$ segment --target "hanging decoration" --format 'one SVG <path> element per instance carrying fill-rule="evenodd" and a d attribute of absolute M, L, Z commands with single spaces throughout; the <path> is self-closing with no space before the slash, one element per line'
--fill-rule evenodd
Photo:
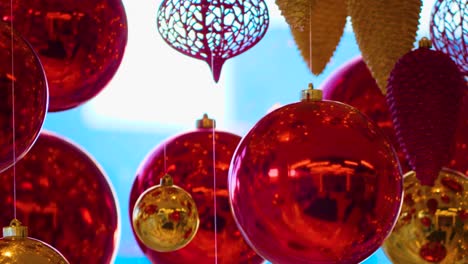
<path fill-rule="evenodd" d="M 451 58 L 458 66 L 464 75 L 468 78 L 468 5 L 466 0 L 438 0 L 435 4 L 431 14 L 430 27 L 430 36 L 434 44 L 434 48 L 448 54 Z"/>
<path fill-rule="evenodd" d="M 259 121 L 241 141 L 233 156 L 228 179 L 230 199 L 234 216 L 243 235 L 261 256 L 273 263 L 359 263 L 376 251 L 391 230 L 398 216 L 402 194 L 402 177 L 397 157 L 390 143 L 379 128 L 355 108 L 338 102 L 321 100 L 321 90 L 310 89 L 303 91 L 303 101 L 287 105 L 273 111 Z"/>
<path fill-rule="evenodd" d="M 0 240 L 0 264 L 23 264 L 27 263 L 42 264 L 69 264 L 69 263 L 62 254 L 48 244 L 36 239 L 28 237 L 28 231 L 27 227 L 22 225 L 17 219 L 11 221 L 9 226 L 3 228 L 3 236 Z"/>
<path fill-rule="evenodd" d="M 351 21 L 358 45 L 362 53 L 363 58 L 370 70 L 382 92 L 386 94 L 387 79 L 397 60 L 412 49 L 419 23 L 420 13 L 422 4 L 422 0 L 407 0 L 403 1 L 397 0 L 384 1 L 362 0 L 347 0 L 348 13 L 351 17 Z"/>
<path fill-rule="evenodd" d="M 48 91 L 46 78 L 40 61 L 37 56 L 28 43 L 11 29 L 10 25 L 0 22 L 0 128 L 0 171 L 1 172 L 14 164 L 13 155 L 13 146 L 15 146 L 15 152 L 16 160 L 21 159 L 34 143 L 39 134 L 42 127 L 47 110 L 48 102 Z M 13 111 L 13 94 L 14 96 L 14 114 Z M 13 62 L 14 68 L 12 73 L 12 64 Z M 11 128 L 15 123 L 15 129 Z"/>
<path fill-rule="evenodd" d="M 173 184 L 173 178 L 166 173 L 161 179 L 160 185 L 154 186 L 142 193 L 136 202 L 133 210 L 132 221 L 133 229 L 141 242 L 150 249 L 162 252 L 174 251 L 184 247 L 194 238 L 199 226 L 199 218 L 196 204 L 190 194 L 181 188 Z"/>
<path fill-rule="evenodd" d="M 455 136 L 455 150 L 451 160 L 450 161 L 448 167 L 454 169 L 463 173 L 468 176 L 468 115 L 468 89 L 465 89 L 463 100 L 459 116 L 459 121 L 456 129 Z"/>
<path fill-rule="evenodd" d="M 45 242 L 56 248 L 72 263 L 113 263 L 114 256 L 119 238 L 119 219 L 115 196 L 103 171 L 91 157 L 75 145 L 64 138 L 42 131 L 36 142 L 29 152 L 21 160 L 16 163 L 16 191 L 17 195 L 16 204 L 17 218 L 22 220 L 24 224 L 30 228 L 32 236 Z M 0 208 L 12 208 L 14 200 L 13 193 L 13 168 L 0 174 Z M 0 215 L 0 222 L 8 222 L 11 218 L 10 210 L 1 210 Z"/>
<path fill-rule="evenodd" d="M 322 0 L 318 1 L 314 0 L 276 0 L 276 3 L 290 27 L 292 34 L 304 60 L 313 74 L 318 75 L 322 72 L 330 60 L 342 36 L 346 22 L 347 12 L 345 0 Z"/>
<path fill-rule="evenodd" d="M 403 172 L 411 170 L 408 164 L 404 153 L 399 146 L 395 133 L 385 97 L 381 92 L 367 66 L 360 55 L 345 64 L 329 76 L 322 84 L 321 88 L 324 100 L 332 100 L 342 102 L 351 105 L 367 116 L 381 128 L 388 138 L 397 152 L 398 156 Z"/>
<path fill-rule="evenodd" d="M 222 0 L 218 1 L 208 0 L 197 1 L 193 0 L 164 0 L 160 5 L 157 16 L 157 24 L 158 30 L 163 39 L 172 47 L 183 54 L 207 62 L 213 74 L 214 81 L 218 82 L 224 62 L 248 50 L 254 46 L 262 39 L 266 32 L 269 24 L 269 16 L 267 6 L 264 0 Z"/>
<path fill-rule="evenodd" d="M 111 80 L 118 68 L 122 59 L 127 41 L 127 24 L 125 11 L 121 0 L 85 0 L 81 1 L 45 0 L 41 1 L 31 0 L 14 0 L 13 4 L 14 24 L 17 31 L 31 44 L 38 54 L 44 67 L 46 74 L 50 91 L 50 102 L 48 110 L 52 112 L 66 110 L 77 106 L 96 96 L 107 84 Z M 2 21 L 11 21 L 10 10 L 10 1 L 1 1 L 0 6 L 0 13 Z"/>
<path fill-rule="evenodd" d="M 419 48 L 404 55 L 396 64 L 389 77 L 387 100 L 399 143 L 405 152 L 410 165 L 423 185 L 432 185 L 442 167 L 447 166 L 453 153 L 454 137 L 463 96 L 467 86 L 461 73 L 454 62 L 445 54 L 439 51 L 434 51 L 430 49 L 431 42 L 424 37 L 420 42 Z"/>
<path fill-rule="evenodd" d="M 466 252 L 466 239 L 468 224 L 468 191 L 468 178 L 459 172 L 444 168 L 440 172 L 433 186 L 425 186 L 421 184 L 413 171 L 406 174 L 404 178 L 404 189 L 405 195 L 399 219 L 394 229 L 383 245 L 384 251 L 393 263 L 403 263 L 426 264 L 430 263 L 449 264 L 457 264 L 468 263 L 468 256 Z"/>
<path fill-rule="evenodd" d="M 227 186 L 228 169 L 233 154 L 241 138 L 236 135 L 222 131 L 214 130 L 214 120 L 205 116 L 198 121 L 196 130 L 181 134 L 167 140 L 150 152 L 139 168 L 130 193 L 129 214 L 132 219 L 133 209 L 138 198 L 145 190 L 158 184 L 161 176 L 167 173 L 172 176 L 176 184 L 191 194 L 196 203 L 200 219 L 199 229 L 192 242 L 183 248 L 172 252 L 157 252 L 145 246 L 137 237 L 137 241 L 144 254 L 152 263 L 167 264 L 189 263 L 196 259 L 201 263 L 247 263 L 258 264 L 264 261 L 247 245 L 238 229 L 230 209 Z M 213 169 L 213 133 L 215 137 L 215 161 Z M 214 175 L 216 175 L 216 186 L 214 186 Z M 214 206 L 216 200 L 216 209 Z"/>

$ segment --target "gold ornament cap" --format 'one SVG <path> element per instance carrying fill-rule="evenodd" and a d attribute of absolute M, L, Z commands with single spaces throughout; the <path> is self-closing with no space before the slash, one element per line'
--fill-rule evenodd
<path fill-rule="evenodd" d="M 308 89 L 302 90 L 301 93 L 301 101 L 321 101 L 323 97 L 322 92 L 321 90 L 314 89 L 313 84 L 309 82 Z"/>
<path fill-rule="evenodd" d="M 209 118 L 207 114 L 205 112 L 202 119 L 197 120 L 196 124 L 196 128 L 214 128 L 216 127 L 216 123 L 214 119 Z"/>
<path fill-rule="evenodd" d="M 160 185 L 163 186 L 172 186 L 173 184 L 173 179 L 169 174 L 165 174 L 160 180 Z"/>
<path fill-rule="evenodd" d="M 432 48 L 432 42 L 429 38 L 425 37 L 423 37 L 419 40 L 418 44 L 419 48 L 430 48 L 428 49 Z"/>
<path fill-rule="evenodd" d="M 24 237 L 24 238 L 28 236 L 28 229 L 27 227 L 22 225 L 20 221 L 17 219 L 13 219 L 10 223 L 10 225 L 6 227 L 3 227 L 3 237 Z"/>

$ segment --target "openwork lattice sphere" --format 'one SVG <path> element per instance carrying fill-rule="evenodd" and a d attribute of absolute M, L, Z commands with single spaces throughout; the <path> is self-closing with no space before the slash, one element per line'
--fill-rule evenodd
<path fill-rule="evenodd" d="M 180 52 L 188 56 L 205 61 L 210 65 L 215 82 L 219 80 L 222 67 L 225 61 L 246 51 L 258 43 L 266 33 L 269 22 L 269 16 L 266 3 L 262 0 L 165 0 L 158 9 L 157 22 L 158 30 L 164 40 L 171 46 Z"/>
<path fill-rule="evenodd" d="M 430 36 L 436 49 L 448 54 L 451 56 L 465 76 L 468 76 L 468 5 L 466 4 L 466 0 L 438 0 L 435 4 L 432 12 L 430 26 Z"/>

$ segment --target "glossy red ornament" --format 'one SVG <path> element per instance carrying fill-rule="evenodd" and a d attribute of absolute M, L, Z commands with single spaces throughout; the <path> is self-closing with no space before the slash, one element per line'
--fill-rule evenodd
<path fill-rule="evenodd" d="M 166 145 L 166 159 L 167 173 L 173 177 L 174 184 L 182 188 L 191 194 L 196 203 L 200 219 L 200 225 L 197 233 L 192 241 L 184 248 L 171 252 L 159 252 L 151 250 L 143 245 L 141 241 L 137 240 L 144 253 L 153 263 L 167 264 L 191 263 L 195 261 L 202 263 L 215 263 L 215 253 L 214 202 L 213 196 L 216 195 L 216 205 L 217 263 L 260 263 L 264 261 L 246 244 L 237 227 L 231 213 L 228 197 L 227 180 L 229 164 L 233 153 L 240 139 L 237 135 L 220 131 L 215 131 L 216 185 L 216 191 L 214 195 L 213 191 L 213 130 L 209 128 L 201 128 L 190 132 L 178 135 L 167 140 L 150 152 L 139 168 L 130 195 L 129 213 L 131 218 L 135 203 L 140 195 L 147 189 L 158 184 L 165 173 L 164 167 L 164 145 Z"/>
<path fill-rule="evenodd" d="M 42 132 L 34 145 L 24 158 L 16 164 L 17 217 L 29 228 L 31 237 L 39 239 L 49 244 L 58 250 L 72 263 L 81 263 L 100 264 L 113 263 L 114 256 L 119 237 L 119 221 L 115 195 L 104 173 L 98 164 L 87 154 L 76 145 L 63 138 L 47 132 Z M 7 223 L 11 220 L 13 213 L 13 169 L 12 168 L 0 174 L 0 196 L 1 206 L 0 219 L 3 223 Z"/>
<path fill-rule="evenodd" d="M 323 99 L 328 100 L 339 101 L 354 107 L 367 116 L 381 128 L 390 141 L 397 152 L 398 156 L 403 172 L 409 171 L 410 169 L 405 156 L 398 143 L 395 133 L 385 97 L 382 93 L 371 73 L 361 56 L 359 56 L 349 61 L 334 72 L 323 82 L 320 89 L 323 91 Z"/>
<path fill-rule="evenodd" d="M 458 123 L 455 134 L 455 149 L 452 158 L 449 163 L 448 167 L 454 169 L 463 173 L 468 176 L 468 115 L 468 89 L 465 89 L 465 93 L 463 102 L 461 108 Z"/>
<path fill-rule="evenodd" d="M 37 138 L 42 127 L 47 110 L 48 102 L 48 91 L 46 78 L 41 63 L 33 50 L 27 42 L 15 32 L 12 31 L 10 25 L 0 21 L 0 128 L 0 172 L 4 171 L 14 163 L 13 158 L 13 116 L 12 95 L 14 94 L 14 101 L 15 107 L 14 112 L 15 134 L 15 152 L 16 160 L 21 159 L 31 147 Z M 13 48 L 14 68 L 12 74 L 12 33 L 13 33 Z M 14 93 L 12 88 L 14 82 Z"/>
<path fill-rule="evenodd" d="M 398 216 L 402 193 L 402 177 L 397 157 L 390 143 L 379 128 L 355 108 L 338 102 L 306 100 L 281 107 L 262 118 L 241 141 L 233 157 L 229 173 L 229 192 L 233 213 L 240 229 L 247 241 L 263 257 L 273 263 L 359 263 L 376 251 L 391 230 Z"/>
<path fill-rule="evenodd" d="M 166 0 L 161 3 L 158 11 L 157 20 L 158 31 L 167 44 L 185 55 L 207 62 L 213 74 L 214 81 L 218 83 L 222 67 L 225 61 L 242 53 L 253 47 L 262 39 L 266 32 L 269 24 L 269 15 L 267 5 L 264 0 L 222 0 L 218 1 L 206 0 Z"/>
<path fill-rule="evenodd" d="M 50 91 L 50 102 L 49 111 L 55 112 L 69 109 L 77 106 L 96 96 L 107 84 L 111 80 L 118 68 L 122 59 L 127 41 L 127 23 L 125 11 L 121 0 L 90 0 L 76 1 L 54 0 L 13 0 L 14 28 L 28 40 L 39 55 L 45 69 Z M 0 16 L 5 21 L 10 21 L 10 1 L 1 1 L 0 6 Z"/>
<path fill-rule="evenodd" d="M 439 50 L 449 55 L 455 62 L 466 77 L 468 77 L 468 5 L 466 0 L 438 0 L 434 5 L 431 15 L 430 26 L 430 36 L 433 42 L 435 49 Z"/>
<path fill-rule="evenodd" d="M 447 166 L 453 153 L 456 126 L 464 92 L 467 87 L 462 74 L 449 56 L 439 51 L 434 51 L 424 46 L 405 54 L 395 65 L 388 80 L 387 102 L 393 119 L 397 137 L 401 147 L 405 152 L 410 165 L 423 185 L 433 185 L 442 167 Z"/>

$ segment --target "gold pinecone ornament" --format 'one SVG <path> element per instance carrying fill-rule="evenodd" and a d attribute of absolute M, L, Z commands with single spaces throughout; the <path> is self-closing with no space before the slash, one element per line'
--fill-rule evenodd
<path fill-rule="evenodd" d="M 318 75 L 322 72 L 332 57 L 343 34 L 345 24 L 347 15 L 346 4 L 346 0 L 276 0 L 276 3 L 289 26 L 297 46 L 304 60 L 313 74 Z"/>
<path fill-rule="evenodd" d="M 389 0 L 385 1 L 365 0 L 347 0 L 348 12 L 350 16 L 354 33 L 364 61 L 365 61 L 383 94 L 386 94 L 387 79 L 397 60 L 405 54 L 412 50 L 414 44 L 419 23 L 420 13 L 422 4 L 421 0 Z"/>

